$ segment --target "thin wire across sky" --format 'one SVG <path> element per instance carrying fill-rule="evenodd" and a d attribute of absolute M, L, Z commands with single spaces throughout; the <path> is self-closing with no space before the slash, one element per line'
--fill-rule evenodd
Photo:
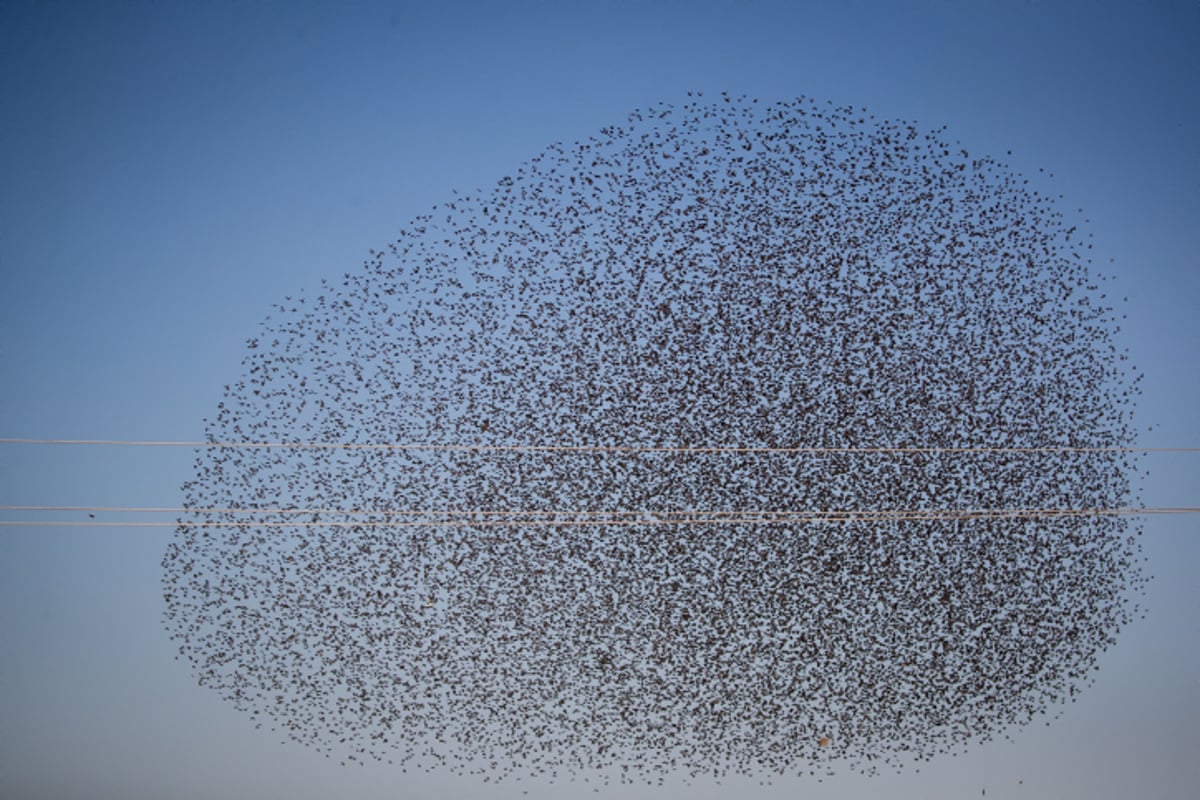
<path fill-rule="evenodd" d="M 793 524 L 799 522 L 834 522 L 1011 519 L 1094 516 L 1138 516 L 1200 513 L 1200 507 L 1045 508 L 977 509 L 786 510 L 774 509 L 730 510 L 513 510 L 485 509 L 214 508 L 59 505 L 0 505 L 0 512 L 88 513 L 87 520 L 1 520 L 0 527 L 207 527 L 316 528 L 440 527 L 466 525 L 482 527 L 529 525 L 556 526 L 601 525 Z M 678 453 L 682 454 L 759 453 L 825 454 L 1048 453 L 1131 453 L 1200 452 L 1198 447 L 818 447 L 710 447 L 603 445 L 474 445 L 320 442 L 244 442 L 39 438 L 0 438 L 0 444 L 143 447 L 246 448 L 519 452 Z M 94 519 L 94 514 L 212 515 L 373 517 L 365 520 L 337 520 L 281 521 L 268 519 L 163 521 Z"/>
<path fill-rule="evenodd" d="M 889 446 L 867 447 L 834 447 L 812 446 L 774 447 L 673 446 L 667 445 L 508 445 L 401 443 L 301 442 L 229 442 L 87 439 L 70 439 L 0 438 L 1 444 L 61 445 L 141 447 L 318 449 L 525 452 L 698 453 L 811 453 L 815 454 L 892 453 L 900 454 L 929 453 L 1123 453 L 1200 452 L 1200 447 L 1158 447 L 1108 446 L 1086 447 L 1064 446 L 1010 447 L 901 447 Z"/>
<path fill-rule="evenodd" d="M 179 527 L 248 528 L 389 528 L 546 526 L 551 527 L 678 525 L 765 525 L 842 522 L 946 521 L 1041 519 L 1073 517 L 1138 516 L 1200 513 L 1200 507 L 1170 507 L 963 509 L 811 510 L 671 511 L 610 510 L 604 511 L 552 510 L 433 510 L 427 509 L 381 510 L 286 508 L 167 508 L 100 506 L 46 506 L 0 505 L 0 512 L 89 513 L 89 519 L 0 521 L 0 527 L 30 527 L 175 528 Z M 150 521 L 136 520 L 111 521 L 94 519 L 94 513 L 121 514 L 206 514 L 249 515 L 250 519 Z M 363 520 L 277 520 L 269 517 L 298 516 L 370 517 Z"/>

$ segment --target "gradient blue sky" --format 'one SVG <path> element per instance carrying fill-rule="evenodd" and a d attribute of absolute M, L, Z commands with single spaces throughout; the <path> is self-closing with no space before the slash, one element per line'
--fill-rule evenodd
<path fill-rule="evenodd" d="M 246 341 L 282 296 L 355 269 L 407 221 L 459 190 L 487 187 L 553 142 L 584 138 L 638 107 L 721 90 L 773 100 L 804 95 L 947 131 L 971 151 L 996 155 L 1090 219 L 1098 264 L 1116 276 L 1112 296 L 1129 296 L 1122 338 L 1145 375 L 1138 422 L 1146 446 L 1200 446 L 1200 275 L 1195 238 L 1200 207 L 1200 6 L 1195 2 L 653 2 L 244 3 L 240 4 L 0 2 L 0 376 L 0 436 L 195 440 L 242 363 Z M 163 632 L 160 563 L 170 530 L 0 528 L 0 798 L 420 797 L 438 794 L 483 798 L 592 794 L 589 786 L 480 783 L 479 778 L 403 774 L 382 764 L 348 769 L 269 733 L 197 684 Z M 1200 600 L 1198 519 L 1184 516 L 1147 519 L 1148 611 L 1102 659 L 1098 682 L 1057 719 L 1012 731 L 1012 737 L 896 775 L 696 785 L 696 796 L 866 798 L 988 797 L 1067 798 L 1186 797 L 1200 792 Z M 0 446 L 0 504 L 177 506 L 194 457 L 188 450 Z M 1150 506 L 1200 505 L 1200 456 L 1150 455 L 1141 498 Z M 609 788 L 608 797 L 664 797 L 664 789 Z"/>

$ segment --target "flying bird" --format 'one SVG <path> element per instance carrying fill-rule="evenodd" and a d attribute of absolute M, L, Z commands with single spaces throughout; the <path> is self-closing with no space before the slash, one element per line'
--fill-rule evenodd
<path fill-rule="evenodd" d="M 822 763 L 871 773 L 951 752 L 1046 715 L 1090 683 L 1095 661 L 1129 620 L 1143 576 L 1128 516 L 1047 514 L 1043 510 L 1129 507 L 1135 459 L 1112 449 L 1132 442 L 1133 377 L 1114 345 L 1113 324 L 1074 218 L 1027 178 L 928 129 L 802 98 L 776 103 L 701 95 L 641 110 L 577 143 L 554 143 L 490 188 L 460 195 L 407 223 L 394 243 L 370 250 L 362 265 L 275 309 L 252 340 L 206 432 L 213 442 L 323 443 L 323 448 L 205 447 L 182 493 L 189 510 L 162 558 L 167 629 L 204 686 L 290 739 L 350 763 L 386 759 L 399 767 L 503 778 L 624 780 L 800 774 Z"/>

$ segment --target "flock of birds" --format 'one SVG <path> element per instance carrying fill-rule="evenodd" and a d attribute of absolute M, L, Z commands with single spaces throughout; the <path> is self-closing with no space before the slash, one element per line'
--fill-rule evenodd
<path fill-rule="evenodd" d="M 971 155 L 936 132 L 805 99 L 779 103 L 697 95 L 678 107 L 658 105 L 577 144 L 555 144 L 489 191 L 436 206 L 357 271 L 280 306 L 254 340 L 207 433 L 212 443 L 326 443 L 334 447 L 204 447 L 177 532 L 163 560 L 167 627 L 203 684 L 286 736 L 349 762 L 373 759 L 499 778 L 659 780 L 664 776 L 823 774 L 840 763 L 870 773 L 957 751 L 1054 711 L 1091 682 L 1097 656 L 1133 617 L 1142 576 L 1136 525 L 1123 515 L 1089 513 L 1131 504 L 1133 371 L 1114 343 L 1116 318 L 1092 270 L 1088 242 L 1051 199 L 992 158 Z"/>

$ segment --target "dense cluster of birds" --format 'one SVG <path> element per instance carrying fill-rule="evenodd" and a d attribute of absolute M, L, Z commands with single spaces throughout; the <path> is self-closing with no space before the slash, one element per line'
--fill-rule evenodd
<path fill-rule="evenodd" d="M 1090 243 L 1052 199 L 993 158 L 972 155 L 939 132 L 805 99 L 779 103 L 698 95 L 677 106 L 661 104 L 575 144 L 555 144 L 489 190 L 438 205 L 352 274 L 279 306 L 254 340 L 208 431 L 210 443 L 338 444 L 334 447 L 205 447 L 183 492 L 188 510 L 163 560 L 167 626 L 202 683 L 286 736 L 348 761 L 373 759 L 484 776 L 650 780 L 663 776 L 820 774 L 839 763 L 870 772 L 956 751 L 1058 710 L 1091 682 L 1097 657 L 1134 616 L 1141 573 L 1136 521 L 1101 511 L 1131 504 L 1133 370 L 1115 343 L 1116 317 L 1089 259 Z"/>

